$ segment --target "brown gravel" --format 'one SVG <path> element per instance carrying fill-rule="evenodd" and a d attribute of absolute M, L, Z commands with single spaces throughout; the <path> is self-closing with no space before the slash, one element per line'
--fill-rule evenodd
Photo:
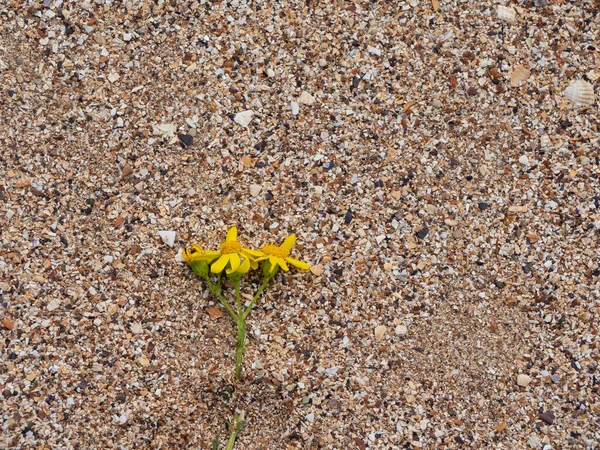
<path fill-rule="evenodd" d="M 498 1 L 412 0 L 393 2 L 277 2 L 217 1 L 1 0 L 0 5 L 0 334 L 0 448 L 209 448 L 215 434 L 226 440 L 224 420 L 241 409 L 249 420 L 236 449 L 454 449 L 595 449 L 600 439 L 600 254 L 599 65 L 600 5 L 597 0 L 528 0 L 504 2 L 503 19 L 497 18 Z M 311 272 L 279 277 L 250 317 L 244 380 L 234 382 L 234 328 L 186 267 L 174 260 L 178 248 L 193 241 L 210 248 L 220 241 L 230 225 L 238 225 L 242 243 L 257 246 L 297 233 L 295 255 L 316 265 Z M 575 105 L 566 98 L 565 89 L 578 79 L 588 80 L 596 94 L 591 105 Z M 162 242 L 158 231 L 176 232 L 173 248 Z M 518 375 L 530 376 L 530 383 L 517 384 Z"/>

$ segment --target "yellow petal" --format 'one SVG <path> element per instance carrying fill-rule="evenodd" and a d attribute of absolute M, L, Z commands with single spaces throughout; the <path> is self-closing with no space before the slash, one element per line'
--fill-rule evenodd
<path fill-rule="evenodd" d="M 237 271 L 240 266 L 241 263 L 239 254 L 235 253 L 231 253 L 230 255 L 229 253 L 229 259 L 230 267 L 231 268 L 227 269 L 227 273 L 230 274 Z"/>
<path fill-rule="evenodd" d="M 238 269 L 237 270 L 238 273 L 240 273 L 244 274 L 248 272 L 251 266 L 250 261 L 250 260 L 246 258 L 241 263 Z"/>
<path fill-rule="evenodd" d="M 287 262 L 296 267 L 302 270 L 307 270 L 311 267 L 308 263 L 291 258 L 287 257 L 289 258 L 285 258 Z"/>
<path fill-rule="evenodd" d="M 280 248 L 289 253 L 294 245 L 296 241 L 296 237 L 294 233 L 286 238 Z"/>
<path fill-rule="evenodd" d="M 284 259 L 282 258 L 278 258 L 277 261 L 278 265 L 286 272 L 290 270 L 289 269 Z"/>
<path fill-rule="evenodd" d="M 192 247 L 192 248 L 196 251 L 194 252 L 203 253 L 203 250 L 201 246 L 197 244 L 193 244 Z"/>
<path fill-rule="evenodd" d="M 228 230 L 226 238 L 226 242 L 236 241 L 237 239 L 237 227 L 233 226 L 235 227 L 232 227 Z"/>
<path fill-rule="evenodd" d="M 202 253 L 195 253 L 191 254 L 190 259 L 190 261 L 205 261 L 210 262 L 216 259 L 220 256 L 220 253 L 216 252 L 209 251 Z"/>
<path fill-rule="evenodd" d="M 265 255 L 262 251 L 252 250 L 253 249 L 242 248 L 242 254 L 247 254 L 252 257 L 255 258 L 257 258 Z"/>
<path fill-rule="evenodd" d="M 271 274 L 274 273 L 278 266 L 277 264 L 271 264 L 271 268 L 270 272 Z"/>
<path fill-rule="evenodd" d="M 258 262 L 256 260 L 252 259 L 250 260 L 248 260 L 251 267 L 254 270 L 258 268 Z"/>
<path fill-rule="evenodd" d="M 211 265 L 211 272 L 214 273 L 221 273 L 229 261 L 230 254 L 224 254 L 215 262 Z"/>

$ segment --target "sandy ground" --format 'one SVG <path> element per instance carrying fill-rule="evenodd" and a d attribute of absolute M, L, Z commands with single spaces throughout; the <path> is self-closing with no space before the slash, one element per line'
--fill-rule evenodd
<path fill-rule="evenodd" d="M 243 409 L 248 420 L 236 449 L 596 449 L 600 438 L 600 377 L 599 148 L 600 6 L 597 1 L 535 0 L 501 2 L 426 0 L 357 2 L 343 1 L 261 2 L 230 1 L 0 1 L 0 395 L 2 448 L 76 449 L 209 448 L 215 434 L 226 440 L 225 419 Z M 278 276 L 250 318 L 244 379 L 233 380 L 235 330 L 231 320 L 206 313 L 215 304 L 200 281 L 174 258 L 180 248 L 194 242 L 215 249 L 231 225 L 238 225 L 241 243 L 255 248 L 294 233 L 299 237 L 293 256 L 313 263 L 313 271 Z M 158 236 L 164 229 L 177 233 L 172 248 Z M 246 282 L 246 292 L 252 295 L 257 279 Z"/>

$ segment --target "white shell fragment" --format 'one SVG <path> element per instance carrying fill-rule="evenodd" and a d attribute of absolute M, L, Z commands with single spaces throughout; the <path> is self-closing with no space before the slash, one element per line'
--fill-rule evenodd
<path fill-rule="evenodd" d="M 299 111 L 299 105 L 297 102 L 293 102 L 292 100 L 291 105 L 291 110 L 293 115 L 298 115 Z"/>
<path fill-rule="evenodd" d="M 174 231 L 159 231 L 158 233 L 164 243 L 170 247 L 174 247 L 173 246 L 175 242 L 176 232 Z"/>
<path fill-rule="evenodd" d="M 497 18 L 504 21 L 511 23 L 517 22 L 516 21 L 516 12 L 514 9 L 507 7 L 503 5 L 498 5 L 497 12 Z"/>
<path fill-rule="evenodd" d="M 113 83 L 119 80 L 120 76 L 118 73 L 114 72 L 112 72 L 107 78 L 110 83 Z"/>
<path fill-rule="evenodd" d="M 313 96 L 309 93 L 305 91 L 303 91 L 299 97 L 299 101 L 301 104 L 310 105 L 314 104 L 315 100 Z"/>
<path fill-rule="evenodd" d="M 594 104 L 595 100 L 595 96 L 593 86 L 585 80 L 580 79 L 574 81 L 569 85 L 565 91 L 565 95 L 571 102 L 575 104 L 584 105 L 588 106 Z"/>
<path fill-rule="evenodd" d="M 529 78 L 531 73 L 529 69 L 519 64 L 512 72 L 510 77 L 510 81 L 511 87 L 519 87 Z"/>
<path fill-rule="evenodd" d="M 253 117 L 254 113 L 252 110 L 248 110 L 237 113 L 234 117 L 234 121 L 243 127 L 247 127 L 248 125 L 251 121 Z"/>
<path fill-rule="evenodd" d="M 387 330 L 387 327 L 384 325 L 380 325 L 375 328 L 375 337 L 377 340 L 381 340 Z"/>
<path fill-rule="evenodd" d="M 517 377 L 517 384 L 522 387 L 526 387 L 531 383 L 532 379 L 528 375 L 524 374 L 519 374 Z"/>
<path fill-rule="evenodd" d="M 550 139 L 548 135 L 542 135 L 540 138 L 540 149 L 543 150 L 547 150 L 550 148 L 551 144 Z"/>

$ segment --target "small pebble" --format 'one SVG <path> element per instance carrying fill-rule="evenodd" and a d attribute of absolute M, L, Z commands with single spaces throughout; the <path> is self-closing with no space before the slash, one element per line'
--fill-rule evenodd
<path fill-rule="evenodd" d="M 420 239 L 425 239 L 429 232 L 429 228 L 426 226 L 422 228 L 416 233 L 416 236 Z"/>
<path fill-rule="evenodd" d="M 555 418 L 554 414 L 550 411 L 547 411 L 539 415 L 539 419 L 545 423 L 549 425 L 552 425 L 555 419 Z"/>

